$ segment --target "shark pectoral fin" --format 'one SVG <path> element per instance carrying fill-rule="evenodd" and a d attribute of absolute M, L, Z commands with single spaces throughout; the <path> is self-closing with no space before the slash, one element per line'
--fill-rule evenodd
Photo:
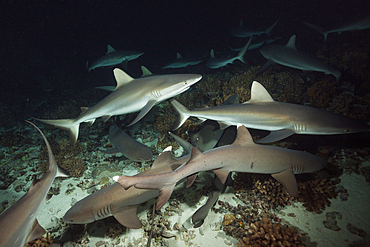
<path fill-rule="evenodd" d="M 273 62 L 275 61 L 269 60 L 259 69 L 259 70 L 256 75 L 260 75 L 261 74 L 267 70 L 272 66 L 277 63 Z"/>
<path fill-rule="evenodd" d="M 26 242 L 29 242 L 38 238 L 45 234 L 46 232 L 39 224 L 36 218 L 33 223 L 31 231 L 28 237 Z"/>
<path fill-rule="evenodd" d="M 197 173 L 196 173 L 192 175 L 187 177 L 187 179 L 186 188 L 190 187 L 194 182 L 197 177 Z"/>
<path fill-rule="evenodd" d="M 137 215 L 136 216 L 137 210 L 137 205 L 132 205 L 134 206 L 130 206 L 122 208 L 120 211 L 113 214 L 114 218 L 121 224 L 126 227 L 133 229 L 138 229 L 142 227 L 142 225 Z"/>
<path fill-rule="evenodd" d="M 229 171 L 226 171 L 222 169 L 217 169 L 213 170 L 213 171 L 219 179 L 223 185 L 225 183 L 228 177 Z"/>
<path fill-rule="evenodd" d="M 164 186 L 160 191 L 160 194 L 157 200 L 156 209 L 157 210 L 158 210 L 167 202 L 171 195 L 175 186 L 175 184 L 171 184 L 171 185 Z"/>
<path fill-rule="evenodd" d="M 110 119 L 111 115 L 104 115 L 106 116 L 102 116 L 103 122 L 106 122 Z"/>
<path fill-rule="evenodd" d="M 271 174 L 271 176 L 281 183 L 290 195 L 296 197 L 298 196 L 298 189 L 296 179 L 292 169 L 287 169 L 282 172 L 273 174 Z"/>
<path fill-rule="evenodd" d="M 286 138 L 296 133 L 292 130 L 288 129 L 285 129 L 281 130 L 272 132 L 267 136 L 263 138 L 260 140 L 256 141 L 256 143 L 269 143 L 278 141 Z"/>
<path fill-rule="evenodd" d="M 136 123 L 142 119 L 151 109 L 157 102 L 156 100 L 150 100 L 152 101 L 148 101 L 146 105 L 145 105 L 137 116 L 132 123 L 130 123 L 127 127 L 134 125 Z"/>
<path fill-rule="evenodd" d="M 119 153 L 119 150 L 116 148 L 114 148 L 110 150 L 98 150 L 106 154 L 114 154 Z"/>

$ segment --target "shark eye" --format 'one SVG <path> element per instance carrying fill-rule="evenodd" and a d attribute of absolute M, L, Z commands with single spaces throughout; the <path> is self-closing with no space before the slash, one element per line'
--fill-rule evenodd
<path fill-rule="evenodd" d="M 344 131 L 342 132 L 346 133 L 350 132 L 350 129 L 344 129 Z"/>

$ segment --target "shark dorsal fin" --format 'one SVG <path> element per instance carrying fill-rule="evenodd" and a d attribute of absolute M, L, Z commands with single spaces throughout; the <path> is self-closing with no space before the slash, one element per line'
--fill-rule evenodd
<path fill-rule="evenodd" d="M 238 124 L 237 127 L 237 136 L 235 140 L 231 145 L 239 145 L 241 146 L 249 144 L 254 143 L 253 139 L 249 132 L 245 126 L 241 124 Z"/>
<path fill-rule="evenodd" d="M 296 50 L 297 50 L 295 45 L 296 41 L 296 35 L 292 35 L 287 44 L 286 43 L 286 47 Z"/>
<path fill-rule="evenodd" d="M 141 66 L 142 73 L 143 73 L 141 77 L 149 76 L 152 75 L 151 71 L 148 70 L 145 66 Z"/>
<path fill-rule="evenodd" d="M 183 57 L 178 53 L 177 52 L 177 57 L 178 59 Z"/>
<path fill-rule="evenodd" d="M 29 242 L 38 238 L 45 234 L 46 232 L 39 224 L 37 220 L 38 219 L 35 219 L 32 226 L 31 231 L 28 237 L 26 242 Z"/>
<path fill-rule="evenodd" d="M 107 47 L 107 54 L 115 51 L 115 49 L 111 46 L 108 44 Z"/>
<path fill-rule="evenodd" d="M 244 25 L 243 24 L 243 20 L 241 20 L 239 24 L 239 26 L 243 27 Z"/>
<path fill-rule="evenodd" d="M 159 155 L 152 165 L 150 169 L 155 169 L 167 166 L 175 159 L 172 156 L 172 146 L 169 146 L 163 150 L 161 154 L 159 154 Z"/>
<path fill-rule="evenodd" d="M 115 78 L 117 83 L 116 90 L 123 85 L 124 85 L 134 80 L 134 78 L 133 78 L 124 72 L 123 70 L 117 68 L 113 70 Z"/>
<path fill-rule="evenodd" d="M 272 102 L 274 101 L 270 94 L 268 92 L 263 85 L 256 81 L 255 80 L 252 84 L 251 91 L 251 96 L 250 100 L 245 103 L 262 102 Z"/>
<path fill-rule="evenodd" d="M 214 52 L 213 48 L 210 53 L 210 56 L 213 58 L 215 58 Z"/>
<path fill-rule="evenodd" d="M 90 107 L 80 107 L 81 111 L 80 115 L 84 114 L 89 108 Z"/>

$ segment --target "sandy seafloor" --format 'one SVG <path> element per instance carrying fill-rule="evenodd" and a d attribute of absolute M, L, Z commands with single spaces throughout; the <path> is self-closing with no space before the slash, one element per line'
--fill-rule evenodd
<path fill-rule="evenodd" d="M 61 189 L 59 194 L 54 196 L 44 204 L 37 218 L 41 226 L 54 234 L 55 242 L 52 246 L 146 246 L 147 234 L 143 229 L 126 229 L 115 239 L 108 237 L 109 227 L 122 228 L 113 219 L 105 219 L 86 225 L 82 242 L 78 244 L 64 240 L 65 236 L 60 239 L 61 235 L 71 233 L 70 225 L 63 224 L 61 219 L 72 204 L 85 197 L 95 189 L 100 189 L 100 177 L 109 177 L 112 184 L 112 176 L 123 174 L 128 175 L 134 175 L 140 170 L 140 166 L 136 163 L 125 160 L 123 156 L 110 166 L 117 166 L 117 171 L 113 172 L 104 171 L 99 176 L 94 178 L 91 173 L 94 168 L 93 163 L 110 156 L 97 151 L 80 153 L 88 165 L 88 170 L 84 172 L 83 176 L 78 178 L 56 179 L 52 187 Z M 321 214 L 307 211 L 299 201 L 276 212 L 277 216 L 282 219 L 283 225 L 287 222 L 303 231 L 308 238 L 307 246 L 347 246 L 355 241 L 360 241 L 364 239 L 350 232 L 346 227 L 348 222 L 369 234 L 370 230 L 370 187 L 364 176 L 353 173 L 343 173 L 340 184 L 347 190 L 349 195 L 347 201 L 342 201 L 338 198 L 330 200 L 332 205 L 326 208 Z M 190 206 L 186 203 L 182 203 L 179 210 L 169 217 L 170 224 L 172 229 L 175 223 L 183 224 L 189 231 L 172 230 L 167 232 L 177 237 L 162 240 L 162 245 L 152 240 L 152 246 L 162 246 L 163 242 L 170 246 L 235 246 L 238 240 L 226 234 L 220 227 L 223 219 L 223 214 L 211 211 L 201 228 L 192 228 L 188 220 L 200 205 L 204 204 L 207 198 L 203 196 L 194 206 Z M 7 155 L 2 161 L 2 166 L 12 166 L 13 170 L 9 175 L 23 169 L 23 175 L 18 177 L 6 190 L 0 190 L 0 202 L 7 201 L 11 203 L 19 199 L 29 188 L 34 172 L 40 161 L 38 157 L 41 147 L 45 145 L 41 140 L 41 136 L 30 126 L 22 125 L 32 133 L 32 137 L 37 144 L 22 146 L 15 153 L 28 153 L 28 156 L 13 161 L 11 155 Z M 326 212 L 339 212 L 342 217 L 337 219 L 337 225 L 342 230 L 334 231 L 326 228 L 323 223 L 326 219 Z M 242 202 L 233 195 L 233 191 L 230 187 L 220 196 L 220 200 L 229 202 L 232 206 Z M 155 200 L 151 200 L 143 206 L 139 206 L 138 215 L 141 220 L 146 220 L 148 210 Z M 42 127 L 48 139 L 54 138 L 50 133 L 50 129 Z M 84 184 L 84 189 L 77 186 L 82 180 Z M 176 189 L 184 190 L 183 184 L 179 184 Z M 366 161 L 360 166 L 370 166 L 370 162 Z M 195 186 L 203 187 L 203 182 L 198 182 Z M 23 189 L 19 192 L 14 192 L 17 186 Z M 74 190 L 67 196 L 66 191 L 72 188 Z M 194 189 L 189 188 L 189 193 L 194 193 Z M 107 138 L 100 143 L 107 144 Z M 293 212 L 295 217 L 287 216 Z M 162 213 L 166 207 L 168 202 L 162 209 Z M 370 246 L 366 244 L 357 246 Z M 176 153 L 181 153 L 181 148 Z M 148 167 L 152 162 L 147 162 Z M 107 165 L 107 161 L 101 165 Z M 221 206 L 216 204 L 216 208 Z"/>

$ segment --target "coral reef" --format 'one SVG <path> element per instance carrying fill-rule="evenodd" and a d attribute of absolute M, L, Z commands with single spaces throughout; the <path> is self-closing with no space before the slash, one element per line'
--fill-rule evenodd
<path fill-rule="evenodd" d="M 336 85 L 335 87 L 333 83 L 326 81 L 321 81 L 317 82 L 307 89 L 306 93 L 306 97 L 307 101 L 311 104 L 311 106 L 319 108 L 325 108 L 328 106 L 329 102 L 336 94 L 337 90 Z"/>
<path fill-rule="evenodd" d="M 270 219 L 264 217 L 261 222 L 249 223 L 248 236 L 244 237 L 239 240 L 238 247 L 256 246 L 282 246 L 301 247 L 306 246 L 302 241 L 302 234 L 298 233 L 297 229 L 288 226 L 284 226 L 280 223 L 272 223 Z"/>
<path fill-rule="evenodd" d="M 43 236 L 30 242 L 25 245 L 25 247 L 45 247 L 52 246 L 53 242 L 53 237 L 50 235 L 45 236 L 47 237 L 43 237 Z"/>
<path fill-rule="evenodd" d="M 55 141 L 50 141 L 52 150 L 55 157 L 56 163 L 61 167 L 68 171 L 70 174 L 70 176 L 76 177 L 80 177 L 86 169 L 84 159 L 75 157 L 80 154 L 84 150 L 84 146 L 79 142 L 76 143 L 76 145 L 71 145 L 69 140 L 64 139 L 59 142 L 59 145 L 55 145 Z M 42 160 L 48 160 L 46 148 L 44 146 L 43 149 L 44 151 L 40 153 L 39 158 Z M 46 172 L 48 165 L 48 161 L 46 161 L 41 163 L 39 168 L 42 172 Z"/>
<path fill-rule="evenodd" d="M 290 201 L 294 200 L 295 198 L 287 193 L 286 191 L 280 183 L 271 177 L 264 181 L 259 180 L 259 179 L 254 182 L 254 186 L 258 189 L 259 192 L 266 196 L 266 199 L 271 206 L 280 206 L 291 205 Z"/>
<path fill-rule="evenodd" d="M 315 179 L 302 182 L 298 182 L 298 188 L 299 188 L 298 192 L 299 196 L 298 197 L 298 201 L 303 202 L 303 206 L 306 207 L 306 210 L 315 212 L 319 214 L 327 207 L 331 205 L 330 199 L 336 198 L 338 196 L 338 192 L 336 190 L 336 185 L 340 183 L 340 179 L 336 178 L 329 180 L 325 178 L 315 178 Z"/>
<path fill-rule="evenodd" d="M 337 226 L 337 222 L 336 219 L 340 220 L 341 218 L 342 220 L 342 214 L 339 212 L 337 212 L 333 211 L 335 212 L 330 212 L 326 213 L 326 219 L 323 223 L 325 227 L 329 229 L 334 231 L 338 231 L 342 229 L 341 228 Z"/>

